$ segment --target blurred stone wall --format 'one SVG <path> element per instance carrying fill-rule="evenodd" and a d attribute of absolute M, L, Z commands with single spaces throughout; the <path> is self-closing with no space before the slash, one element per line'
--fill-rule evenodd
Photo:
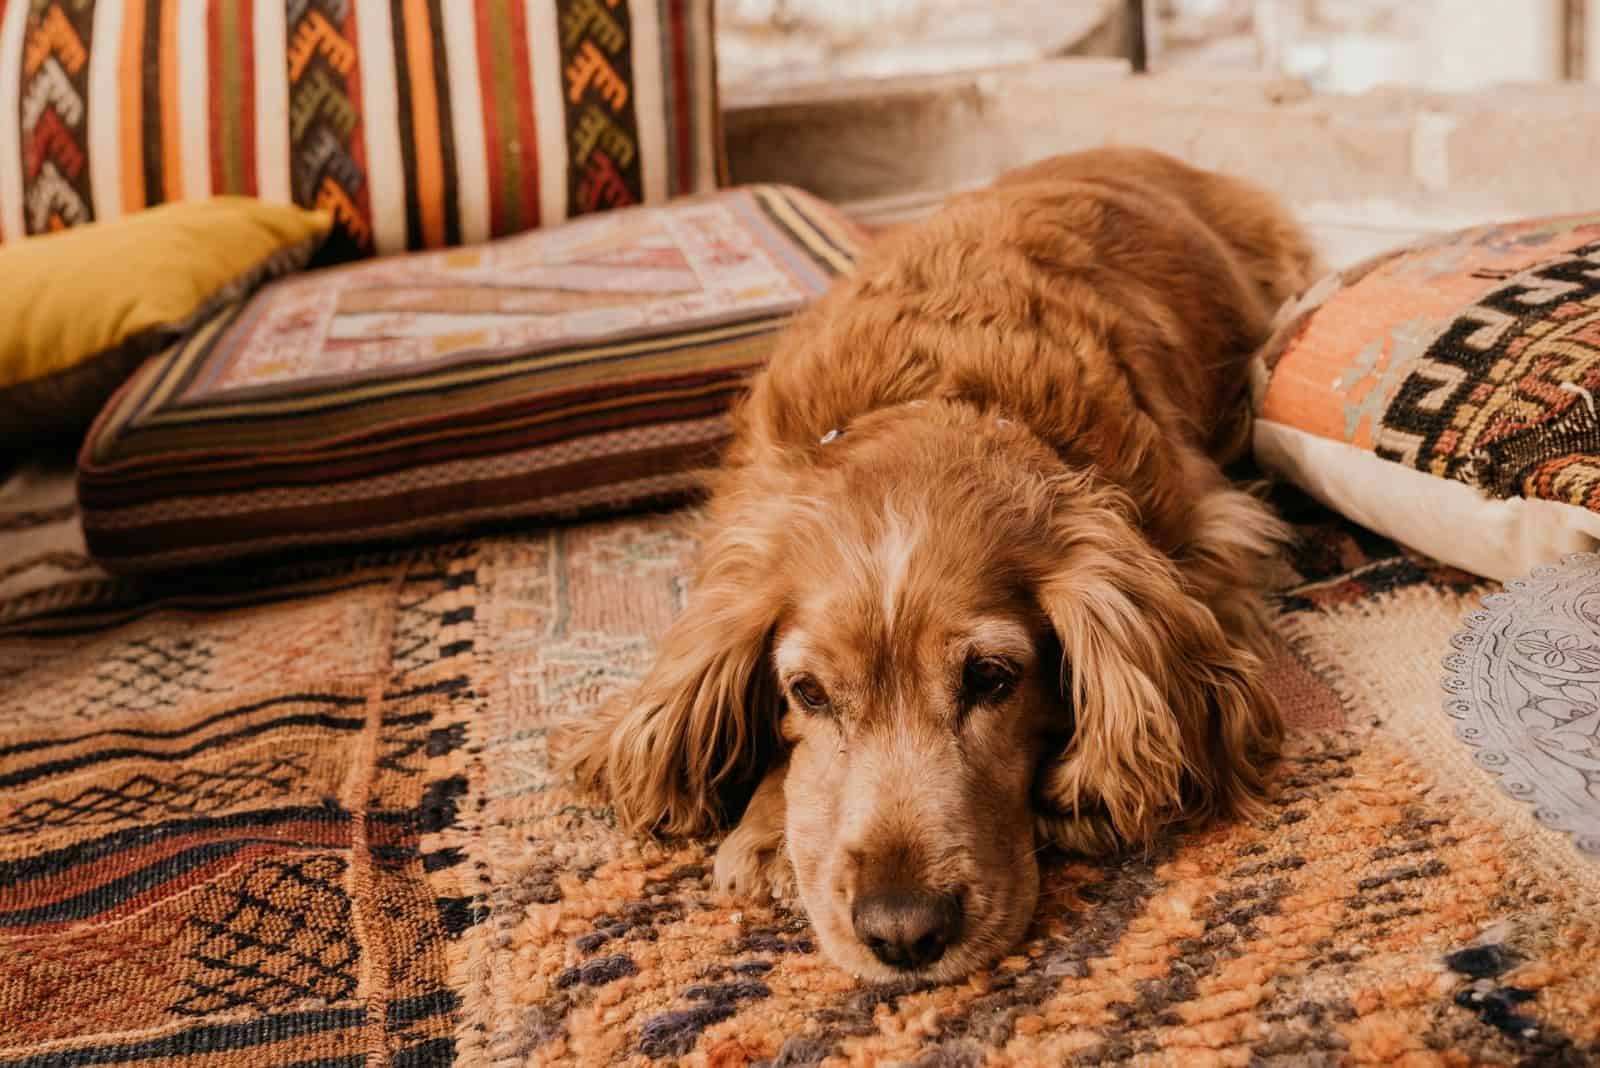
<path fill-rule="evenodd" d="M 1565 74 L 1569 4 L 1561 0 L 1156 0 L 1160 62 L 1168 69 L 1254 65 L 1256 69 L 1299 77 L 1316 90 L 1355 93 L 1383 85 L 1447 91 L 1468 90 L 1503 83 L 1543 83 L 1561 80 Z"/>
<path fill-rule="evenodd" d="M 1550 82 L 1563 76 L 1567 4 L 1562 0 L 1146 0 L 1151 65 L 1154 70 L 1230 69 L 1289 74 L 1323 91 L 1358 92 L 1382 85 L 1448 90 L 1472 89 L 1504 82 Z M 1123 0 L 717 0 L 720 78 L 730 98 L 846 79 L 944 73 L 1010 65 L 1065 55 L 1125 56 L 1127 36 Z M 1590 16 L 1590 35 L 1600 46 L 1600 14 Z M 1600 75 L 1600 47 L 1593 47 L 1589 68 Z"/>
<path fill-rule="evenodd" d="M 847 79 L 947 73 L 1016 64 L 1064 55 L 1119 54 L 1123 51 L 1122 0 L 716 0 L 719 78 L 726 92 L 735 97 L 747 91 L 770 91 Z"/>

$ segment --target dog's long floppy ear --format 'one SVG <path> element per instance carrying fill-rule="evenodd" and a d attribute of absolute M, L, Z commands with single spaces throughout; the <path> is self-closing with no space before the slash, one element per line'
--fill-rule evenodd
<path fill-rule="evenodd" d="M 609 793 L 618 822 L 630 831 L 689 834 L 717 828 L 755 786 L 781 746 L 777 728 L 780 703 L 767 654 L 781 599 L 771 558 L 769 530 L 735 523 L 721 525 L 703 548 L 698 578 L 686 607 L 662 639 L 649 674 L 634 693 L 587 720 L 566 725 L 557 740 L 558 759 L 581 783 Z"/>
<path fill-rule="evenodd" d="M 1060 508 L 1055 524 L 1056 563 L 1038 584 L 1038 600 L 1062 647 L 1062 693 L 1072 710 L 1071 734 L 1058 755 L 1040 773 L 1038 792 L 1041 829 L 1048 839 L 1065 848 L 1093 853 L 1147 844 L 1163 824 L 1197 822 L 1250 807 L 1263 791 L 1262 761 L 1275 750 L 1281 731 L 1276 705 L 1262 685 L 1262 664 L 1254 654 L 1230 643 L 1211 611 L 1185 591 L 1174 565 L 1131 524 L 1127 504 L 1106 493 L 1087 493 Z"/>

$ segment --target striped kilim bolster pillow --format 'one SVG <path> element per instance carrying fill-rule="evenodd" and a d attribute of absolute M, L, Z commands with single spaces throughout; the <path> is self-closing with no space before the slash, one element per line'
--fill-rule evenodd
<path fill-rule="evenodd" d="M 656 206 L 619 210 L 476 247 L 382 259 L 304 274 L 273 283 L 140 370 L 102 412 L 79 455 L 79 493 L 88 548 L 104 565 L 119 570 L 157 569 L 324 543 L 362 543 L 515 518 L 570 517 L 685 500 L 728 435 L 727 409 L 788 319 L 853 263 L 862 235 L 832 208 L 794 189 L 758 185 Z"/>
<path fill-rule="evenodd" d="M 391 252 L 477 243 L 596 210 L 715 189 L 722 164 L 713 62 L 711 0 L 0 0 L 0 241 L 127 213 L 167 201 L 237 194 L 331 211 L 355 252 Z"/>

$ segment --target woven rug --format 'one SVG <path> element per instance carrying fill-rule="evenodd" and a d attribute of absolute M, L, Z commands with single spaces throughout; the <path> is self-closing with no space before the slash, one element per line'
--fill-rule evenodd
<path fill-rule="evenodd" d="M 549 774 L 546 732 L 629 688 L 647 667 L 653 638 L 682 605 L 692 543 L 682 514 L 515 534 L 383 556 L 310 559 L 155 587 L 107 578 L 82 557 L 66 484 L 22 474 L 0 493 L 0 1066 L 148 1065 L 881 1064 L 1600 1064 L 1600 917 L 1595 868 L 1476 769 L 1442 713 L 1441 663 L 1460 618 L 1488 589 L 1288 498 L 1305 540 L 1284 569 L 1274 683 L 1293 728 L 1265 817 L 1177 838 L 1114 864 L 1051 859 L 1038 918 L 1024 945 L 996 968 L 953 986 L 861 986 L 821 958 L 802 915 L 712 895 L 704 843 L 638 843 L 615 833 L 606 809 Z"/>

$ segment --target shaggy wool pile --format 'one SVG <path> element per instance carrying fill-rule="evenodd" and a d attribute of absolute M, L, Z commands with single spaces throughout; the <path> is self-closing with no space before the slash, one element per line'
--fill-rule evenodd
<path fill-rule="evenodd" d="M 379 556 L 317 559 L 158 583 L 111 579 L 85 561 L 63 487 L 24 480 L 0 494 L 0 1066 L 181 1065 L 847 1064 L 1580 1064 L 1600 1062 L 1600 917 L 1595 869 L 1497 789 L 1450 734 L 1438 681 L 1457 621 L 1488 589 L 1288 498 L 1304 539 L 1283 572 L 1274 685 L 1293 729 L 1267 815 L 1179 838 L 1114 864 L 1051 859 L 1038 918 L 1025 943 L 995 969 L 953 986 L 861 986 L 820 957 L 803 915 L 712 895 L 705 843 L 638 843 L 615 833 L 606 808 L 551 775 L 545 746 L 551 726 L 625 692 L 645 671 L 654 638 L 684 602 L 692 541 L 683 514 L 526 532 Z"/>

